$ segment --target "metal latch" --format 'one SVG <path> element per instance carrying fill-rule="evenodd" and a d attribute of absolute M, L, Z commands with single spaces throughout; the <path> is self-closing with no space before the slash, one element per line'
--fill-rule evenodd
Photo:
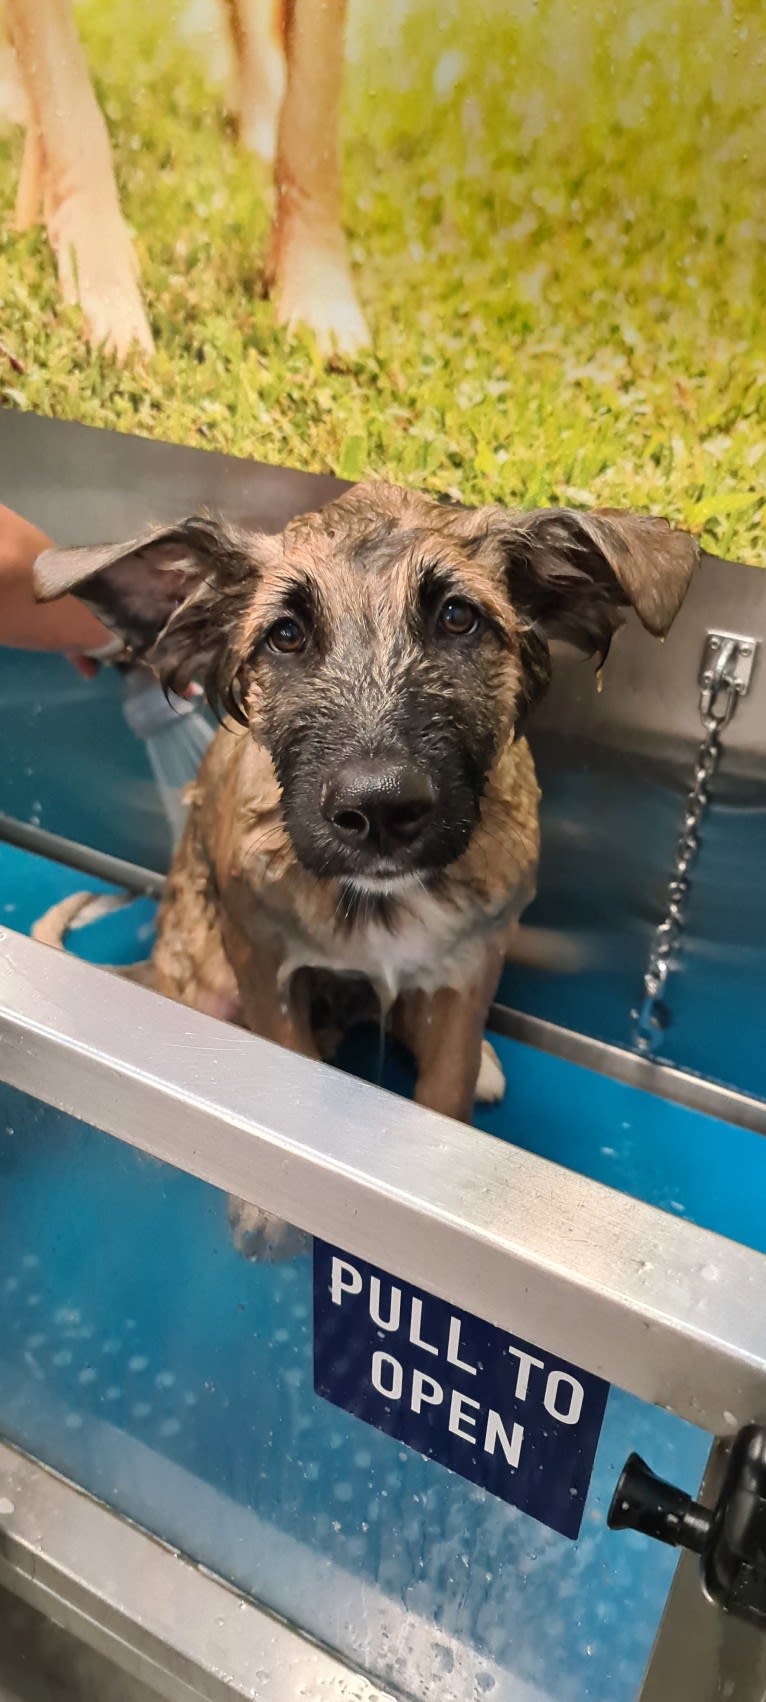
<path fill-rule="evenodd" d="M 686 1549 L 700 1556 L 702 1588 L 709 1599 L 733 1615 L 766 1630 L 766 1429 L 753 1424 L 740 1431 L 732 1446 L 720 1493 L 712 1510 L 697 1503 L 689 1495 L 658 1478 L 636 1453 L 629 1456 L 620 1478 L 606 1519 L 610 1530 L 632 1529 L 669 1546 Z"/>

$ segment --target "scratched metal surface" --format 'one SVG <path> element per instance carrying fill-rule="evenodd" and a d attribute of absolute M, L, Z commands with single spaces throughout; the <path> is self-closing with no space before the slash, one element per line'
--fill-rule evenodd
<path fill-rule="evenodd" d="M 0 1589 L 0 1702 L 158 1702 L 157 1692 L 118 1671 L 113 1665 L 6 1591 Z"/>

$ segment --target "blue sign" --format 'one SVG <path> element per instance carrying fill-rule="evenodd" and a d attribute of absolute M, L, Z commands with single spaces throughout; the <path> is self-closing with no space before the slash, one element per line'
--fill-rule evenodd
<path fill-rule="evenodd" d="M 316 1239 L 314 1243 L 314 1387 L 317 1395 L 476 1484 L 569 1539 L 578 1537 L 606 1404 L 608 1384 L 564 1361 Z"/>

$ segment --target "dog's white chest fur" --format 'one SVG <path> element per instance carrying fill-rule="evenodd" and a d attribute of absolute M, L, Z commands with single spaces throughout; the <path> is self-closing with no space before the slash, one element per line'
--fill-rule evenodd
<path fill-rule="evenodd" d="M 429 994 L 444 986 L 458 986 L 470 976 L 470 971 L 483 954 L 483 944 L 467 933 L 464 916 L 423 891 L 403 908 L 392 927 L 374 921 L 358 929 L 358 938 L 351 939 L 345 948 L 349 961 L 342 966 L 365 976 L 375 988 L 384 1008 L 392 1005 L 401 992 L 416 987 Z"/>
<path fill-rule="evenodd" d="M 477 974 L 486 952 L 484 928 L 473 910 L 416 887 L 407 889 L 389 922 L 372 916 L 366 923 L 361 919 L 347 932 L 337 927 L 319 934 L 310 942 L 291 942 L 284 960 L 280 979 L 285 986 L 299 968 L 321 968 L 340 974 L 362 975 L 374 988 L 383 1009 L 388 1011 L 400 994 L 415 987 L 430 995 L 445 987 L 461 988 Z"/>

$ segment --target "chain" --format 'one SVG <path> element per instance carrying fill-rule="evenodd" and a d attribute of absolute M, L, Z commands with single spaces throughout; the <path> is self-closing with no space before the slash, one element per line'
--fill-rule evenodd
<path fill-rule="evenodd" d="M 710 786 L 717 769 L 721 752 L 721 736 L 731 720 L 743 690 L 735 669 L 740 646 L 735 638 L 713 639 L 714 659 L 703 677 L 699 705 L 704 734 L 697 756 L 693 782 L 686 801 L 682 832 L 678 842 L 673 875 L 669 885 L 666 912 L 654 935 L 643 984 L 643 998 L 639 1009 L 634 1013 L 636 1048 L 644 1055 L 655 1053 L 669 1022 L 669 1014 L 663 999 L 667 981 L 675 964 L 685 924 L 692 869 L 700 848 L 700 829 L 710 801 Z"/>

